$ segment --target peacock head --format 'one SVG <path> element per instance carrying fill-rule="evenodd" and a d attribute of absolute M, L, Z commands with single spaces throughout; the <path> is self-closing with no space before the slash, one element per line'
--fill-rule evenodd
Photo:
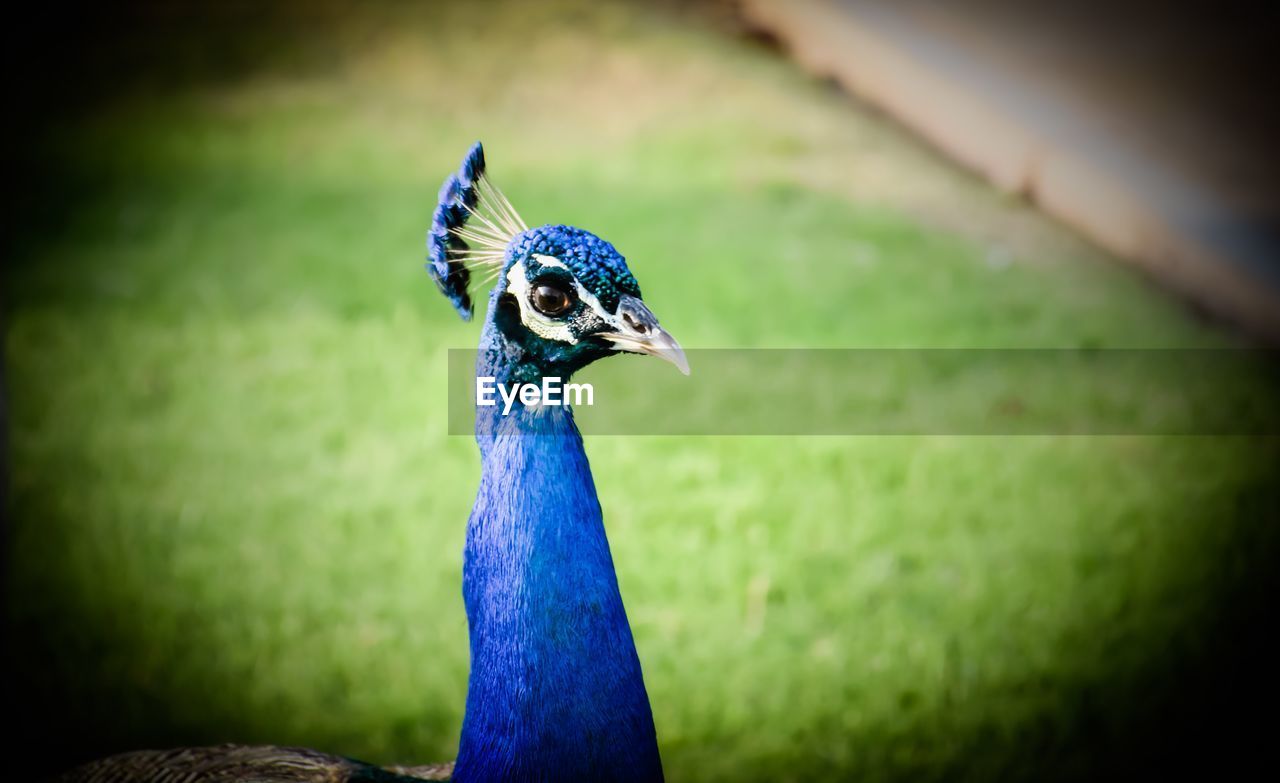
<path fill-rule="evenodd" d="M 567 376 L 598 359 L 621 352 L 648 354 L 670 362 L 687 375 L 690 371 L 683 351 L 642 300 L 640 288 L 621 254 L 609 243 L 587 231 L 570 226 L 548 225 L 530 229 L 486 175 L 483 147 L 478 141 L 464 159 L 461 168 L 444 182 L 428 237 L 428 271 L 465 320 L 471 318 L 474 308 L 470 288 L 474 277 L 495 283 L 490 296 L 489 319 L 499 338 L 537 374 Z"/>

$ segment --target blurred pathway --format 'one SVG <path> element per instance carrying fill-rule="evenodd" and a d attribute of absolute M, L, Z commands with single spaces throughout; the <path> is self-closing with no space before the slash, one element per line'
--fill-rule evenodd
<path fill-rule="evenodd" d="M 1272 341 L 1280 341 L 1280 189 L 1272 149 L 1280 138 L 1280 103 L 1270 84 L 1280 11 L 1231 0 L 1197 12 L 1143 0 L 1110 3 L 1030 4 L 1007 0 L 788 0 L 741 0 L 750 21 L 772 33 L 810 70 L 836 78 L 844 87 L 891 114 L 951 156 L 1005 189 L 1017 192 L 1203 306 Z"/>

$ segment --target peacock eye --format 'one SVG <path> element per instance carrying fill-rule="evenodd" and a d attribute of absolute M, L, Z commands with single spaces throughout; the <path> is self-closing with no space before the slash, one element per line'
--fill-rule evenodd
<path fill-rule="evenodd" d="M 535 286 L 532 290 L 530 298 L 533 305 L 539 312 L 549 316 L 556 316 L 561 315 L 567 311 L 573 303 L 571 295 L 565 290 L 555 285 L 543 283 Z"/>

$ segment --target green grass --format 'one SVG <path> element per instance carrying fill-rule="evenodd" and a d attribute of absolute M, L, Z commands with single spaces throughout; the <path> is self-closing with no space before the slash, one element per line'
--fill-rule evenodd
<path fill-rule="evenodd" d="M 652 307 L 686 346 L 941 347 L 1214 346 L 1230 342 L 1134 273 L 948 165 L 781 59 L 672 11 L 585 2 L 498 5 L 485 12 L 376 6 L 219 79 L 200 68 L 145 80 L 51 130 L 35 153 L 48 174 L 27 205 L 36 229 L 3 272 L 4 348 L 12 418 L 8 630 L 32 718 L 24 733 L 71 756 L 150 745 L 231 740 L 303 744 L 383 762 L 452 758 L 465 694 L 466 628 L 459 591 L 461 542 L 479 468 L 471 441 L 445 435 L 445 349 L 475 345 L 477 327 L 460 322 L 421 269 L 423 238 L 439 183 L 474 138 L 484 138 L 494 174 L 529 222 L 573 222 L 612 240 L 629 259 Z M 1229 438 L 1225 437 L 589 438 L 588 447 L 655 714 L 670 780 L 946 779 L 1085 774 L 1117 753 L 1184 670 L 1211 652 L 1213 620 L 1275 557 L 1273 443 Z"/>

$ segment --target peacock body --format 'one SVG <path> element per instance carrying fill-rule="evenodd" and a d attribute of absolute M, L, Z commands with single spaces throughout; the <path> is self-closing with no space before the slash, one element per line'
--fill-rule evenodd
<path fill-rule="evenodd" d="M 511 409 L 477 406 L 475 435 L 481 454 L 481 481 L 467 526 L 462 590 L 469 624 L 471 667 L 464 720 L 456 765 L 382 768 L 348 759 L 295 748 L 229 746 L 129 753 L 95 762 L 69 773 L 65 780 L 92 783 L 140 783 L 251 780 L 266 783 L 305 781 L 388 781 L 450 779 L 464 783 L 508 781 L 662 781 L 662 772 L 653 720 L 636 649 L 621 597 L 588 460 L 570 407 L 517 404 Z M 442 188 L 428 237 L 428 272 L 465 320 L 474 314 L 470 283 L 481 273 L 497 281 L 490 294 L 477 360 L 476 374 L 510 386 L 555 377 L 565 381 L 591 362 L 621 352 L 650 353 L 689 371 L 682 350 L 643 303 L 638 283 L 614 247 L 591 233 L 565 225 L 529 228 L 487 176 L 482 146 L 477 142 Z"/>

